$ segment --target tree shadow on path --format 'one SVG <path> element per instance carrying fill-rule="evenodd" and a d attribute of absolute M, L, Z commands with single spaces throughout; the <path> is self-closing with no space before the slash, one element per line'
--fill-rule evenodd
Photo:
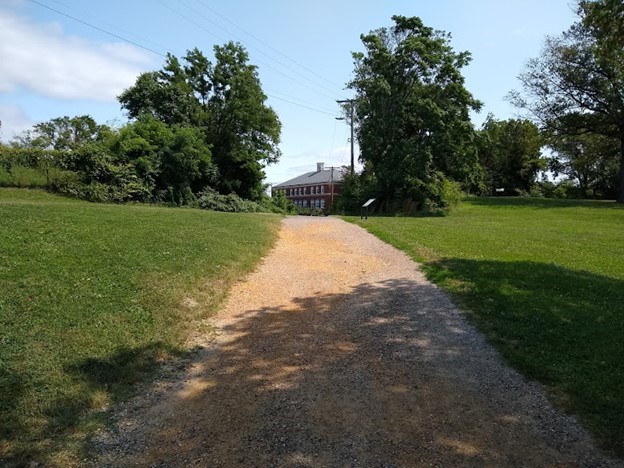
<path fill-rule="evenodd" d="M 102 465 L 123 463 L 152 466 L 413 466 L 428 464 L 484 466 L 590 464 L 600 455 L 592 451 L 589 440 L 570 419 L 557 414 L 548 405 L 540 389 L 508 369 L 436 287 L 403 278 L 371 284 L 361 284 L 346 294 L 322 294 L 296 299 L 290 304 L 268 309 L 246 311 L 224 328 L 219 344 L 202 358 L 182 389 L 160 403 L 144 409 L 133 429 L 123 432 L 127 454 L 120 458 L 113 454 Z"/>

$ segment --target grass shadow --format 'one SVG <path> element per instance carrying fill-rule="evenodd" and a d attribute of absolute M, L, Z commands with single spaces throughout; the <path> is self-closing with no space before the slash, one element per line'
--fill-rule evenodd
<path fill-rule="evenodd" d="M 540 209 L 561 208 L 575 208 L 624 209 L 624 204 L 619 204 L 614 201 L 608 200 L 558 199 L 524 197 L 470 197 L 465 200 L 475 205 L 496 208 L 523 207 Z"/>
<path fill-rule="evenodd" d="M 568 410 L 580 416 L 599 438 L 605 447 L 624 455 L 624 362 L 622 351 L 624 340 L 624 281 L 582 271 L 575 271 L 554 265 L 527 261 L 510 262 L 469 260 L 452 258 L 429 264 L 425 266 L 429 278 L 452 294 L 455 300 L 470 311 L 470 315 L 504 357 L 525 374 L 547 385 L 552 391 L 553 397 Z"/>
<path fill-rule="evenodd" d="M 7 440 L 16 436 L 21 432 L 22 428 L 21 424 L 14 423 L 21 420 L 18 416 L 19 410 L 19 403 L 26 389 L 26 385 L 23 377 L 20 373 L 4 368 L 0 368 L 0 390 L 2 397 L 0 397 L 0 448 L 5 444 Z M 0 450 L 0 457 L 2 452 Z"/>
<path fill-rule="evenodd" d="M 108 417 L 103 413 L 94 411 L 124 399 L 133 394 L 138 384 L 146 381 L 163 363 L 188 356 L 189 352 L 180 350 L 162 342 L 158 342 L 136 348 L 122 347 L 113 354 L 105 358 L 88 358 L 64 368 L 64 372 L 78 385 L 74 385 L 79 391 L 61 397 L 51 403 L 39 417 L 37 442 L 33 443 L 32 435 L 25 443 L 14 443 L 20 439 L 22 428 L 15 422 L 24 419 L 24 414 L 19 414 L 21 397 L 25 392 L 36 393 L 32 382 L 27 384 L 25 376 L 4 372 L 0 377 L 3 394 L 0 404 L 0 435 L 0 449 L 4 443 L 18 448 L 7 454 L 0 450 L 0 464 L 4 466 L 24 466 L 31 462 L 43 462 L 47 464 L 58 448 L 55 441 L 64 440 L 69 436 L 80 433 L 79 428 L 96 420 L 101 421 Z M 80 443 L 83 457 L 87 455 L 88 443 Z"/>
<path fill-rule="evenodd" d="M 150 374 L 159 366 L 173 357 L 183 357 L 186 353 L 162 342 L 158 342 L 137 348 L 124 347 L 120 349 L 113 355 L 105 359 L 88 358 L 77 364 L 71 366 L 66 369 L 77 378 L 86 380 L 91 387 L 108 392 L 118 398 L 125 397 L 137 383 L 141 382 L 144 376 Z"/>
<path fill-rule="evenodd" d="M 186 385 L 167 395 L 164 400 L 139 411 L 140 430 L 124 434 L 125 457 L 109 459 L 103 465 L 181 465 L 190 461 L 199 466 L 343 466 L 346 461 L 358 466 L 415 466 L 439 460 L 450 466 L 532 466 L 562 464 L 562 454 L 570 458 L 587 456 L 587 449 L 558 415 L 552 414 L 542 397 L 527 389 L 528 383 L 500 363 L 499 357 L 489 349 L 436 286 L 405 279 L 360 284 L 348 293 L 321 294 L 296 298 L 291 303 L 254 310 L 242 310 L 237 318 L 222 327 L 224 341 L 195 365 L 193 374 L 185 377 Z M 560 445 L 555 449 L 534 448 L 550 438 Z M 111 452 L 115 458 L 119 446 L 112 440 Z M 549 434 L 541 439 L 535 437 L 536 432 Z"/>

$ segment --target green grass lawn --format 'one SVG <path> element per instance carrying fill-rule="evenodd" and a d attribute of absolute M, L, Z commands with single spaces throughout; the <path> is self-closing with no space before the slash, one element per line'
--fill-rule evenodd
<path fill-rule="evenodd" d="M 467 200 L 446 218 L 423 218 L 377 217 L 362 221 L 357 218 L 346 218 L 363 226 L 383 240 L 405 251 L 423 266 L 429 278 L 449 292 L 509 362 L 526 375 L 546 385 L 554 402 L 578 416 L 604 446 L 624 456 L 624 206 L 606 202 L 496 198 Z"/>
<path fill-rule="evenodd" d="M 231 282 L 252 268 L 275 241 L 280 216 L 260 214 L 228 214 L 189 209 L 91 204 L 58 197 L 39 191 L 0 188 L 0 461 L 19 463 L 33 459 L 59 465 L 70 464 L 91 432 L 103 423 L 100 410 L 130 393 L 133 386 L 163 361 L 187 351 L 184 344 L 189 332 L 222 300 Z"/>

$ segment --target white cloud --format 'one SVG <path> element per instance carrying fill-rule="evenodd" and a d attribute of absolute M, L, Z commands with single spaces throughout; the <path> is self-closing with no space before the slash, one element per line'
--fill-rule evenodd
<path fill-rule="evenodd" d="M 0 92 L 7 93 L 23 89 L 47 97 L 66 99 L 83 99 L 107 102 L 114 101 L 118 94 L 133 83 L 140 72 L 152 68 L 152 57 L 146 52 L 125 43 L 96 43 L 65 33 L 61 25 L 54 23 L 39 24 L 1 9 L 0 12 Z"/>
<path fill-rule="evenodd" d="M 14 105 L 0 104 L 0 121 L 2 125 L 0 128 L 0 141 L 6 142 L 15 136 L 32 127 L 35 122 L 29 118 L 23 110 L 19 107 Z"/>

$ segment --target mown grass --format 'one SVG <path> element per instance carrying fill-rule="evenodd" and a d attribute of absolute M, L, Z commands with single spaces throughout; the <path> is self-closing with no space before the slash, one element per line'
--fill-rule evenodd
<path fill-rule="evenodd" d="M 232 281 L 251 269 L 273 243 L 280 217 L 274 215 L 214 213 L 202 210 L 92 204 L 58 197 L 39 191 L 0 188 L 0 463 L 20 464 L 33 460 L 59 465 L 70 464 L 78 456 L 89 434 L 102 425 L 103 417 L 99 410 L 128 395 L 132 388 L 163 361 L 186 352 L 185 341 L 189 333 L 222 299 Z"/>
<path fill-rule="evenodd" d="M 429 278 L 449 292 L 511 364 L 528 376 L 541 382 L 547 387 L 554 402 L 579 417 L 604 447 L 624 456 L 624 207 L 608 202 L 495 198 L 467 200 L 449 216 L 441 218 L 370 218 L 366 221 L 348 217 L 385 241 L 405 251 L 422 264 Z"/>

